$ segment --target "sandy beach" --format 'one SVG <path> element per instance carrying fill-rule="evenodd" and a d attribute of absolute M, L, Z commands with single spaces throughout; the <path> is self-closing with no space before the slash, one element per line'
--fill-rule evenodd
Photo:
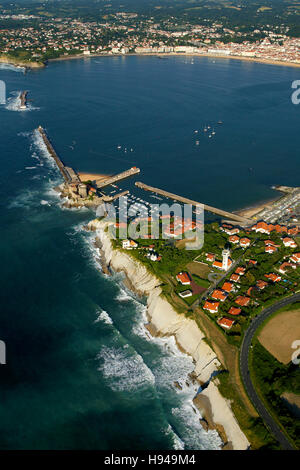
<path fill-rule="evenodd" d="M 248 217 L 252 217 L 260 213 L 263 209 L 268 208 L 275 202 L 279 200 L 282 196 L 282 194 L 277 197 L 273 199 L 268 201 L 262 202 L 257 205 L 239 210 L 233 212 L 241 216 Z"/>
<path fill-rule="evenodd" d="M 82 172 L 78 172 L 79 178 L 80 176 L 81 181 L 85 182 L 86 181 L 92 181 L 104 179 L 107 177 L 111 176 L 110 175 L 104 174 L 88 173 Z"/>
<path fill-rule="evenodd" d="M 178 56 L 185 57 L 205 57 L 215 59 L 225 59 L 229 60 L 231 59 L 249 62 L 260 63 L 264 64 L 281 66 L 292 67 L 300 67 L 300 63 L 292 62 L 287 62 L 269 59 L 246 57 L 242 56 L 224 55 L 219 54 L 197 53 L 160 53 L 154 52 L 152 53 L 148 53 L 140 54 L 136 53 L 124 54 L 115 54 L 99 53 L 87 55 L 83 54 L 79 54 L 74 56 L 65 56 L 53 59 L 49 59 L 48 63 L 49 62 L 56 61 L 60 61 L 85 58 L 86 59 L 94 57 L 115 57 L 120 56 L 124 57 L 129 56 L 139 56 L 144 57 L 148 56 L 165 57 L 174 57 Z"/>
<path fill-rule="evenodd" d="M 212 373 L 217 371 L 221 366 L 219 359 L 205 340 L 205 335 L 199 328 L 195 321 L 187 318 L 183 315 L 179 315 L 161 294 L 160 281 L 146 269 L 146 267 L 122 251 L 113 249 L 110 238 L 104 230 L 106 225 L 96 219 L 88 224 L 87 229 L 95 231 L 101 245 L 103 255 L 107 265 L 117 272 L 124 271 L 135 291 L 147 297 L 147 314 L 149 321 L 149 331 L 160 336 L 173 336 L 180 350 L 191 356 L 195 365 L 193 375 L 201 385 L 209 381 Z M 241 430 L 233 413 L 230 404 L 220 393 L 215 383 L 211 381 L 205 391 L 206 402 L 211 406 L 201 406 L 199 413 L 203 420 L 209 422 L 209 427 L 217 430 L 226 447 L 238 450 L 246 450 L 249 446 L 249 442 Z M 196 403 L 202 401 L 196 399 Z"/>
<path fill-rule="evenodd" d="M 140 54 L 136 53 L 124 54 L 111 54 L 102 52 L 88 55 L 84 54 L 80 54 L 68 56 L 64 56 L 52 59 L 49 59 L 46 63 L 38 62 L 21 62 L 5 56 L 0 56 L 0 63 L 28 68 L 36 69 L 45 67 L 48 63 L 62 61 L 80 59 L 87 59 L 95 57 L 116 57 L 120 56 L 124 57 L 129 56 L 139 56 L 144 57 L 148 56 L 165 57 L 165 58 L 178 56 L 183 57 L 205 57 L 214 59 L 239 60 L 245 62 L 250 62 L 270 65 L 290 67 L 300 67 L 300 62 L 288 62 L 271 59 L 266 59 L 260 58 L 218 54 L 198 53 L 156 53 L 158 52 Z"/>

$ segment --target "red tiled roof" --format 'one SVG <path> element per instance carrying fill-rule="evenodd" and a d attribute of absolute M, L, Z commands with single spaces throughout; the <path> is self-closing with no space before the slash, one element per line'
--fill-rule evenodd
<path fill-rule="evenodd" d="M 210 301 L 206 301 L 203 307 L 205 309 L 216 312 L 218 311 L 219 303 L 219 302 Z"/>
<path fill-rule="evenodd" d="M 238 236 L 234 235 L 233 235 L 229 237 L 229 242 L 234 243 L 238 243 L 240 239 L 239 238 Z"/>
<path fill-rule="evenodd" d="M 241 309 L 240 308 L 232 307 L 231 307 L 228 312 L 229 314 L 234 315 L 239 315 L 241 313 Z"/>
<path fill-rule="evenodd" d="M 247 245 L 251 243 L 251 240 L 249 238 L 243 237 L 245 238 L 241 238 L 240 241 L 240 245 Z"/>
<path fill-rule="evenodd" d="M 298 263 L 300 263 L 300 253 L 294 253 L 290 258 L 291 261 Z"/>
<path fill-rule="evenodd" d="M 258 280 L 256 284 L 257 288 L 261 290 L 265 288 L 268 284 L 267 282 L 262 280 Z"/>
<path fill-rule="evenodd" d="M 215 299 L 223 301 L 225 300 L 227 296 L 226 295 L 223 291 L 219 289 L 215 289 L 212 294 L 212 298 Z"/>
<path fill-rule="evenodd" d="M 275 246 L 271 246 L 269 245 L 265 247 L 265 252 L 269 253 L 273 253 L 277 251 L 277 248 Z"/>
<path fill-rule="evenodd" d="M 265 274 L 265 278 L 266 277 L 272 281 L 275 282 L 277 282 L 281 280 L 281 277 L 273 273 L 269 273 L 271 274 Z"/>
<path fill-rule="evenodd" d="M 237 267 L 237 270 L 236 268 L 235 273 L 241 275 L 245 274 L 246 269 L 243 267 Z"/>
<path fill-rule="evenodd" d="M 233 288 L 233 284 L 230 282 L 227 281 L 223 284 L 222 289 L 223 290 L 227 292 L 231 292 Z"/>
<path fill-rule="evenodd" d="M 214 261 L 213 265 L 211 266 L 215 267 L 222 268 L 223 266 L 222 262 L 218 261 Z"/>
<path fill-rule="evenodd" d="M 223 317 L 216 322 L 221 326 L 226 328 L 229 329 L 233 326 L 234 322 L 234 320 L 231 320 L 225 317 Z"/>
<path fill-rule="evenodd" d="M 250 300 L 250 298 L 245 296 L 239 296 L 235 299 L 235 303 L 236 303 L 241 306 L 247 306 L 249 304 Z"/>
<path fill-rule="evenodd" d="M 177 274 L 176 278 L 179 282 L 184 283 L 189 283 L 190 285 L 190 278 L 188 274 L 189 273 L 183 272 L 181 272 Z"/>

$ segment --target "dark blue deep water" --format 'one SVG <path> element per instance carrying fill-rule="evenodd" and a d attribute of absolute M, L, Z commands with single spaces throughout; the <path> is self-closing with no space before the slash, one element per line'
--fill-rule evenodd
<path fill-rule="evenodd" d="M 299 78 L 299 69 L 228 60 L 173 58 L 116 57 L 54 62 L 44 69 L 25 74 L 2 66 L 0 76 L 7 84 L 8 103 L 0 107 L 1 298 L 0 337 L 7 344 L 7 365 L 0 366 L 0 449 L 124 449 L 219 448 L 220 442 L 214 431 L 205 434 L 192 407 L 193 388 L 185 387 L 181 391 L 173 386 L 175 380 L 184 380 L 193 367 L 190 359 L 178 352 L 173 340 L 151 339 L 144 328 L 145 305 L 124 288 L 121 275 L 104 277 L 96 261 L 91 236 L 80 229 L 93 216 L 93 212 L 61 209 L 60 201 L 52 188 L 60 182 L 60 177 L 34 131 L 40 123 L 46 128 L 63 160 L 78 171 L 112 173 L 135 165 L 141 168 L 140 180 L 225 209 L 234 210 L 274 197 L 273 184 L 299 185 L 299 134 L 300 108 L 291 104 L 291 82 Z M 28 111 L 17 111 L 16 94 L 23 89 L 29 90 L 30 105 Z M 208 125 L 216 132 L 211 138 L 202 130 Z"/>

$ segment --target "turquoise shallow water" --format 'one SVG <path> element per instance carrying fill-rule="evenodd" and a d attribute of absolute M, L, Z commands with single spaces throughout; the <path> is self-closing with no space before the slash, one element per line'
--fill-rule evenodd
<path fill-rule="evenodd" d="M 299 108 L 290 104 L 291 82 L 300 77 L 297 69 L 225 60 L 193 59 L 179 57 L 167 59 L 130 57 L 126 58 L 100 58 L 53 63 L 46 69 L 25 74 L 0 67 L 0 79 L 6 81 L 9 99 L 7 105 L 0 107 L 1 203 L 1 297 L 0 336 L 7 344 L 7 365 L 0 368 L 0 449 L 123 449 L 218 448 L 220 443 L 215 433 L 205 434 L 191 405 L 194 388 L 185 386 L 181 392 L 172 385 L 175 380 L 184 381 L 193 367 L 190 359 L 178 352 L 172 340 L 151 339 L 144 328 L 145 305 L 124 288 L 121 274 L 108 278 L 101 273 L 92 244 L 92 236 L 81 231 L 81 226 L 94 216 L 90 211 L 63 210 L 53 188 L 61 179 L 33 131 L 40 123 L 46 128 L 64 162 L 82 171 L 112 173 L 136 165 L 142 169 L 140 180 L 231 211 L 274 196 L 273 184 L 299 185 Z M 16 92 L 28 88 L 32 100 L 29 111 L 18 112 L 15 105 Z M 202 131 L 207 124 L 217 133 L 211 138 Z"/>

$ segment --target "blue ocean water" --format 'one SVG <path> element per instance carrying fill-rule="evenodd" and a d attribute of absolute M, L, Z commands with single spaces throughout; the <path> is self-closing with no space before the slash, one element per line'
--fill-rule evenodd
<path fill-rule="evenodd" d="M 178 351 L 173 339 L 152 339 L 143 325 L 146 320 L 144 299 L 138 299 L 125 288 L 120 273 L 108 278 L 101 272 L 91 234 L 82 231 L 82 226 L 94 216 L 91 210 L 65 210 L 53 188 L 62 180 L 35 131 L 39 124 L 45 127 L 64 162 L 80 171 L 106 173 L 113 173 L 135 165 L 142 169 L 139 180 L 225 209 L 234 210 L 274 197 L 273 184 L 298 185 L 299 165 L 298 149 L 300 108 L 291 103 L 291 82 L 299 78 L 299 69 L 230 60 L 195 59 L 179 57 L 163 60 L 153 57 L 99 58 L 53 62 L 46 69 L 25 73 L 1 66 L 0 77 L 7 85 L 8 103 L 0 107 L 1 202 L 1 303 L 0 338 L 7 344 L 7 365 L 0 367 L 0 449 L 125 449 L 218 448 L 221 442 L 215 432 L 204 433 L 192 404 L 195 388 L 184 386 L 181 391 L 173 385 L 175 381 L 185 382 L 193 367 L 192 360 Z M 28 111 L 18 111 L 16 104 L 18 91 L 29 90 L 30 105 Z"/>

